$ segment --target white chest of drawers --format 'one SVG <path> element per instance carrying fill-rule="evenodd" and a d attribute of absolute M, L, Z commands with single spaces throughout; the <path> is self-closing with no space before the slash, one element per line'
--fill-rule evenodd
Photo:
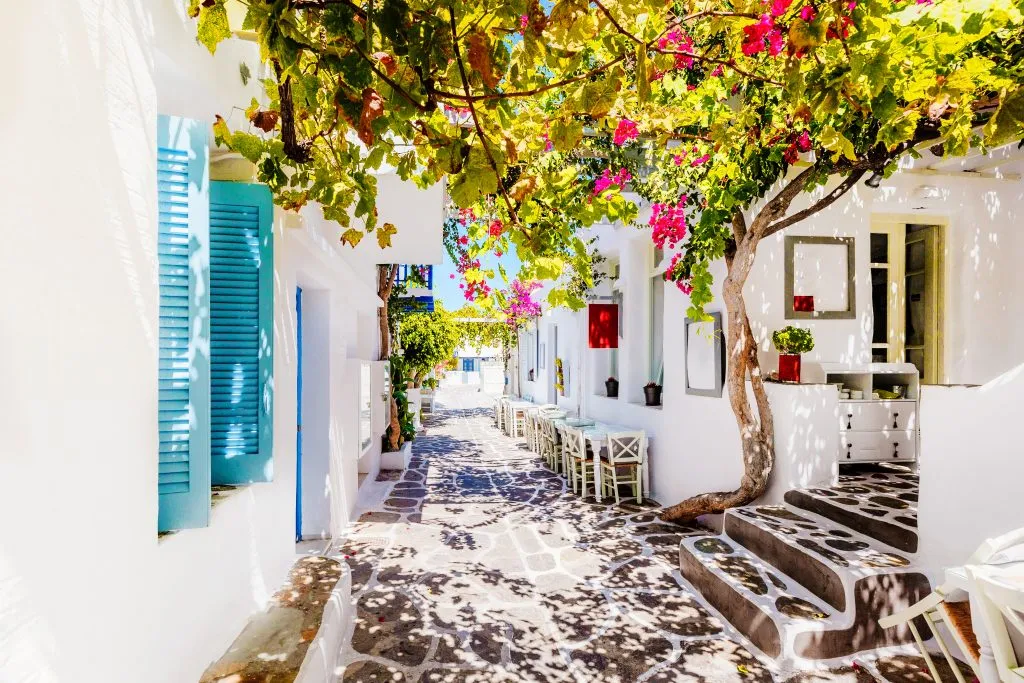
<path fill-rule="evenodd" d="M 917 400 L 884 400 L 848 401 L 840 400 L 839 404 L 840 462 L 894 461 L 915 460 L 917 455 Z"/>
<path fill-rule="evenodd" d="M 901 363 L 887 363 L 852 366 L 840 364 L 808 364 L 804 380 L 815 383 L 841 383 L 848 388 L 860 390 L 865 397 L 870 397 L 875 389 L 889 390 L 898 385 L 905 388 L 904 398 L 891 400 L 867 399 L 855 400 L 838 400 L 839 451 L 837 457 L 840 463 L 863 462 L 895 462 L 916 460 L 919 452 L 919 376 L 914 365 Z"/>

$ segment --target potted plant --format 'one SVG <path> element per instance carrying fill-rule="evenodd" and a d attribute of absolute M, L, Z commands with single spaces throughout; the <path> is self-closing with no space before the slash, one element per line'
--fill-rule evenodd
<path fill-rule="evenodd" d="M 605 381 L 606 389 L 606 396 L 610 398 L 617 398 L 618 394 L 619 386 L 618 380 L 614 377 L 610 377 Z"/>
<path fill-rule="evenodd" d="M 565 396 L 565 388 L 564 367 L 561 358 L 555 358 L 555 364 L 556 376 L 554 385 L 559 394 L 559 395 Z"/>
<path fill-rule="evenodd" d="M 661 405 L 662 390 L 662 386 L 653 381 L 647 383 L 644 387 L 645 400 L 647 406 L 657 406 Z"/>
<path fill-rule="evenodd" d="M 811 351 L 814 347 L 813 335 L 810 330 L 792 326 L 788 326 L 772 333 L 772 339 L 773 345 L 780 354 L 778 376 L 781 381 L 799 383 L 801 376 L 801 354 Z"/>

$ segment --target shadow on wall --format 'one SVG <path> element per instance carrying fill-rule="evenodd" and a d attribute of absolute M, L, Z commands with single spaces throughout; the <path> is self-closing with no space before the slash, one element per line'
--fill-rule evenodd
<path fill-rule="evenodd" d="M 1024 480 L 1024 461 L 1021 457 L 1019 432 L 1020 406 L 1024 404 L 1024 364 L 980 387 L 923 386 L 921 399 L 922 451 L 919 526 L 921 564 L 927 571 L 936 572 L 946 566 L 960 564 L 985 540 L 1024 526 L 1024 507 L 1020 503 L 1020 482 Z"/>

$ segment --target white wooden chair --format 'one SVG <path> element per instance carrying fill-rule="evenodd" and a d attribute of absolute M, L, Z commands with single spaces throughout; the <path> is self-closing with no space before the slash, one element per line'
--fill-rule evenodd
<path fill-rule="evenodd" d="M 923 619 L 930 629 L 937 644 L 958 683 L 967 683 L 959 669 L 948 644 L 937 627 L 937 622 L 944 621 L 955 643 L 977 679 L 983 681 L 980 647 L 975 636 L 968 594 L 948 583 L 944 583 L 923 599 L 904 610 L 880 619 L 878 623 L 883 629 L 907 624 L 924 659 L 934 682 L 941 683 L 942 680 L 914 622 L 919 617 Z M 1024 542 L 1024 528 L 1020 528 L 993 539 L 986 540 L 968 559 L 963 568 L 951 570 L 966 574 L 967 567 L 985 564 L 998 553 Z"/>
<path fill-rule="evenodd" d="M 643 501 L 642 467 L 646 454 L 646 436 L 644 431 L 609 433 L 607 437 L 607 458 L 601 461 L 603 489 L 607 495 L 614 495 L 616 503 L 620 502 L 619 486 L 630 485 L 638 503 Z"/>
<path fill-rule="evenodd" d="M 526 409 L 516 407 L 512 406 L 511 409 L 511 423 L 512 431 L 511 436 L 514 438 L 518 438 L 524 435 L 525 431 Z"/>
<path fill-rule="evenodd" d="M 554 472 L 559 473 L 562 471 L 561 445 L 558 432 L 553 423 L 551 417 L 541 415 L 538 419 L 541 430 L 541 455 L 547 463 L 549 468 Z"/>
<path fill-rule="evenodd" d="M 1014 587 L 998 581 L 998 566 L 970 565 L 966 568 L 970 583 L 972 599 L 977 606 L 998 671 L 999 681 L 1003 683 L 1024 683 L 1024 668 L 1018 660 L 1011 637 L 1011 629 L 1024 637 L 1024 587 Z"/>
<path fill-rule="evenodd" d="M 573 491 L 585 496 L 587 490 L 588 478 L 590 484 L 594 484 L 596 479 L 594 471 L 594 463 L 588 452 L 588 447 L 584 433 L 581 429 L 567 427 L 563 433 L 563 460 Z"/>
<path fill-rule="evenodd" d="M 503 423 L 503 416 L 502 412 L 503 408 L 503 399 L 500 398 L 495 400 L 494 409 L 494 416 L 495 426 L 501 430 Z"/>

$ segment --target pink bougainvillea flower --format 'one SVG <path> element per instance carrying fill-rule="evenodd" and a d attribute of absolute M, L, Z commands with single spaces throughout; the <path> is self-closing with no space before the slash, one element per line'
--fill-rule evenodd
<path fill-rule="evenodd" d="M 722 65 L 718 65 L 711 73 L 711 77 L 719 77 L 723 74 L 724 70 Z"/>
<path fill-rule="evenodd" d="M 600 177 L 595 181 L 595 185 L 593 193 L 595 196 L 612 187 L 624 188 L 626 183 L 630 181 L 632 177 L 628 170 L 623 168 L 612 175 L 610 169 L 606 168 Z"/>
<path fill-rule="evenodd" d="M 500 237 L 503 231 L 504 227 L 500 220 L 495 219 L 489 224 L 488 231 L 490 236 L 495 238 Z"/>
<path fill-rule="evenodd" d="M 710 154 L 705 154 L 700 157 L 695 159 L 691 163 L 691 167 L 696 167 L 702 165 L 707 162 L 710 158 Z"/>
<path fill-rule="evenodd" d="M 460 236 L 458 240 L 459 244 L 465 245 L 468 244 L 468 237 L 464 235 Z"/>
<path fill-rule="evenodd" d="M 677 204 L 656 203 L 652 205 L 652 214 L 647 223 L 652 227 L 652 242 L 660 249 L 673 248 L 684 240 L 686 233 L 686 220 L 684 207 L 687 197 L 683 195 Z"/>
<path fill-rule="evenodd" d="M 785 14 L 788 10 L 793 0 L 773 0 L 771 7 L 771 15 L 774 17 L 779 17 Z"/>
<path fill-rule="evenodd" d="M 455 274 L 453 273 L 454 274 L 450 274 L 450 279 L 455 279 Z"/>
<path fill-rule="evenodd" d="M 805 21 L 813 21 L 816 17 L 816 12 L 813 6 L 807 5 L 802 8 L 800 12 L 800 18 Z"/>
<path fill-rule="evenodd" d="M 808 132 L 805 130 L 800 133 L 797 139 L 796 143 L 798 148 L 801 152 L 808 152 L 811 148 L 811 141 Z"/>
<path fill-rule="evenodd" d="M 680 166 L 683 162 L 685 157 L 685 151 L 683 155 L 674 155 L 673 157 L 673 161 L 676 166 Z"/>
<path fill-rule="evenodd" d="M 529 24 L 529 19 L 528 15 L 520 15 L 520 29 L 526 29 Z"/>
<path fill-rule="evenodd" d="M 619 122 L 614 132 L 613 141 L 618 146 L 624 146 L 628 141 L 636 139 L 639 135 L 637 124 L 633 121 L 627 118 L 623 118 Z"/>

